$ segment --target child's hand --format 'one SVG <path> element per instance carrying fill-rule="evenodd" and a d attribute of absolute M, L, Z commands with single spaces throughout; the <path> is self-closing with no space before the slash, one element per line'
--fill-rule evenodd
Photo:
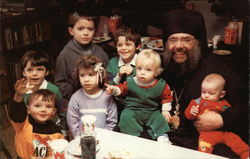
<path fill-rule="evenodd" d="M 115 86 L 107 84 L 105 84 L 106 90 L 105 90 L 107 94 L 112 94 L 113 91 Z"/>
<path fill-rule="evenodd" d="M 129 65 L 123 65 L 125 66 L 121 66 L 119 71 L 119 75 L 121 78 L 123 74 L 130 75 L 132 73 L 133 69 L 133 67 Z"/>
<path fill-rule="evenodd" d="M 121 93 L 121 89 L 120 91 L 119 87 L 112 85 L 105 84 L 106 88 L 106 92 L 107 94 L 115 96 L 119 96 Z"/>
<path fill-rule="evenodd" d="M 197 116 L 198 112 L 199 112 L 198 107 L 199 109 L 199 105 L 195 106 L 192 106 L 191 110 L 191 114 L 194 116 Z"/>
<path fill-rule="evenodd" d="M 132 73 L 133 69 L 134 68 L 130 65 L 127 65 L 126 70 L 126 75 L 130 75 Z"/>
<path fill-rule="evenodd" d="M 127 66 L 125 65 L 123 66 L 121 66 L 119 70 L 119 75 L 121 78 L 123 74 L 126 74 Z"/>
<path fill-rule="evenodd" d="M 162 115 L 163 115 L 167 122 L 170 122 L 171 118 L 171 115 L 169 111 L 162 111 Z"/>
<path fill-rule="evenodd" d="M 16 81 L 18 82 L 16 82 L 14 87 L 15 89 L 15 93 L 14 100 L 17 102 L 21 102 L 23 98 L 23 96 L 26 92 L 34 87 L 35 86 L 30 86 L 26 87 L 27 83 L 27 80 L 24 78 L 21 79 Z"/>
<path fill-rule="evenodd" d="M 27 80 L 24 78 L 21 79 L 16 81 L 18 82 L 15 83 L 15 92 L 17 95 L 21 95 L 25 94 L 28 90 L 30 90 L 35 86 L 31 85 L 30 84 L 27 88 Z"/>

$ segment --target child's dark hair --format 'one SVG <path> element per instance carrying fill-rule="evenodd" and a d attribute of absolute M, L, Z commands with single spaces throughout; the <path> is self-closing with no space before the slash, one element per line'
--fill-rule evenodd
<path fill-rule="evenodd" d="M 30 50 L 26 52 L 25 53 L 22 57 L 20 61 L 21 67 L 22 72 L 27 65 L 29 63 L 27 62 L 31 62 L 31 66 L 45 66 L 47 71 L 50 71 L 51 69 L 51 62 L 49 57 L 47 53 L 43 51 L 31 50 Z"/>
<path fill-rule="evenodd" d="M 54 103 L 55 109 L 56 107 L 56 95 L 51 91 L 47 89 L 40 89 L 38 90 L 37 90 L 30 94 L 27 100 L 27 104 L 29 107 L 30 102 L 35 99 L 36 99 L 41 96 L 42 96 L 42 101 L 53 101 Z"/>
<path fill-rule="evenodd" d="M 79 77 L 79 70 L 82 69 L 93 69 L 95 72 L 100 73 L 99 78 L 99 87 L 102 88 L 104 87 L 104 84 L 106 80 L 106 71 L 103 66 L 102 61 L 97 57 L 93 55 L 84 55 L 80 57 L 77 62 L 74 71 L 73 76 L 76 81 L 77 87 L 81 87 Z M 98 66 L 102 66 L 100 67 L 98 69 Z M 96 69 L 98 70 L 95 70 Z"/>
<path fill-rule="evenodd" d="M 74 27 L 75 23 L 81 19 L 85 19 L 89 21 L 93 21 L 94 22 L 94 26 L 95 28 L 98 24 L 98 18 L 94 16 L 86 15 L 88 14 L 82 14 L 77 12 L 73 12 L 75 13 L 69 15 L 68 22 L 68 27 Z"/>
<path fill-rule="evenodd" d="M 129 40 L 134 42 L 137 47 L 140 43 L 140 35 L 135 32 L 135 31 L 128 27 L 123 25 L 124 26 L 122 26 L 119 28 L 117 30 L 114 34 L 114 39 L 117 44 L 117 42 L 119 37 L 122 36 L 126 37 L 126 40 Z"/>

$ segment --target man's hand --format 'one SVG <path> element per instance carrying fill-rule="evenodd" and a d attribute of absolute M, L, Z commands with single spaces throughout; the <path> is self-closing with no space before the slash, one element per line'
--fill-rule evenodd
<path fill-rule="evenodd" d="M 175 115 L 174 114 L 171 118 L 170 122 L 173 127 L 175 130 L 178 129 L 178 128 L 180 124 L 180 120 L 179 116 Z"/>
<path fill-rule="evenodd" d="M 198 129 L 196 130 L 203 131 L 209 131 L 217 129 L 222 127 L 223 125 L 223 120 L 220 114 L 217 113 L 213 111 L 207 111 L 200 115 L 199 116 L 195 122 L 194 121 L 194 126 Z"/>
<path fill-rule="evenodd" d="M 171 113 L 170 115 L 169 111 L 162 111 L 162 115 L 163 115 L 167 122 L 170 122 L 171 118 Z"/>

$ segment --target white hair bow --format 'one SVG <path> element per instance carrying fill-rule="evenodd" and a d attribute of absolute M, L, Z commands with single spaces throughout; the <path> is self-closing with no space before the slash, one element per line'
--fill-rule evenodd
<path fill-rule="evenodd" d="M 97 63 L 94 68 L 94 71 L 98 73 L 98 77 L 100 78 L 100 82 L 102 83 L 102 74 L 101 75 L 102 72 L 105 73 L 105 70 L 103 66 L 102 68 L 102 63 Z M 104 77 L 105 75 L 106 74 L 103 75 Z"/>

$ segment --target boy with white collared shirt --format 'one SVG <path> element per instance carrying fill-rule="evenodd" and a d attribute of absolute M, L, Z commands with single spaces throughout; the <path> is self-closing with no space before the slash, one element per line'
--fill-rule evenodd
<path fill-rule="evenodd" d="M 123 57 L 119 57 L 118 62 L 118 68 L 120 68 L 119 71 L 113 79 L 113 82 L 116 84 L 123 83 L 121 82 L 125 80 L 124 78 L 131 75 L 135 74 L 135 68 L 136 64 L 135 63 L 137 56 L 137 54 L 134 54 L 133 58 L 129 63 L 125 63 L 122 58 Z M 123 71 L 124 73 L 124 74 L 122 73 Z"/>
<path fill-rule="evenodd" d="M 110 60 L 109 61 L 107 69 L 108 77 L 108 83 L 113 85 L 114 84 L 119 84 L 125 82 L 128 77 L 136 75 L 135 74 L 135 70 L 136 64 L 135 62 L 137 57 L 136 50 L 140 43 L 140 35 L 139 35 L 134 32 L 130 28 L 123 26 L 116 31 L 114 35 L 114 39 L 116 44 L 117 52 L 119 56 L 114 57 Z M 116 100 L 118 107 L 117 106 L 118 112 L 118 116 L 120 116 L 122 109 L 123 111 L 124 105 L 124 101 L 123 97 L 117 97 Z"/>
<path fill-rule="evenodd" d="M 135 69 L 136 63 L 135 65 L 136 57 L 137 57 L 136 50 L 140 42 L 140 36 L 134 32 L 130 28 L 123 26 L 117 30 L 114 35 L 118 54 L 119 56 L 113 58 L 109 61 L 107 69 L 108 75 L 108 79 L 110 84 L 117 84 L 121 83 L 125 81 L 127 77 L 135 75 Z"/>

